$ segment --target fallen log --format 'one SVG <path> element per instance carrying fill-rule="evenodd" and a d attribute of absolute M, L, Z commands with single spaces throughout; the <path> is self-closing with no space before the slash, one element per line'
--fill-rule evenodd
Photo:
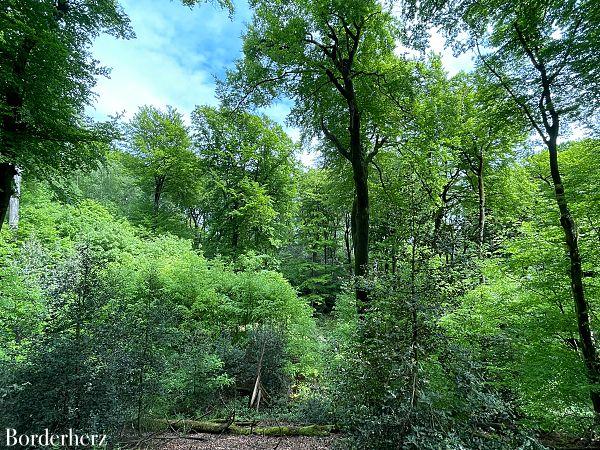
<path fill-rule="evenodd" d="M 238 426 L 253 427 L 259 424 L 256 420 L 246 420 L 240 421 L 234 420 L 233 424 Z M 210 421 L 212 422 L 219 423 L 223 424 L 228 422 L 228 419 L 214 419 Z"/>
<path fill-rule="evenodd" d="M 317 425 L 295 426 L 290 425 L 274 426 L 245 426 L 235 423 L 226 423 L 210 421 L 178 420 L 157 420 L 157 425 L 170 429 L 182 432 L 191 433 L 227 434 L 244 435 L 281 436 L 303 436 L 320 437 L 330 435 L 336 428 L 332 425 Z"/>

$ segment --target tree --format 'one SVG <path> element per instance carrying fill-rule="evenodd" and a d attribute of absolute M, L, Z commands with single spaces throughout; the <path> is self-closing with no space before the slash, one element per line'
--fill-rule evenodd
<path fill-rule="evenodd" d="M 542 151 L 504 169 L 492 187 L 501 191 L 490 198 L 490 205 L 497 221 L 500 215 L 505 234 L 499 240 L 499 251 L 489 257 L 482 268 L 486 281 L 468 292 L 460 300 L 461 304 L 444 318 L 445 325 L 455 336 L 460 336 L 486 368 L 490 380 L 507 388 L 525 414 L 541 429 L 560 426 L 564 429 L 583 430 L 591 423 L 589 394 L 590 386 L 585 367 L 581 362 L 581 341 L 578 336 L 577 320 L 570 293 L 569 260 L 555 250 L 564 240 L 551 179 L 547 173 L 549 154 Z M 579 226 L 581 251 L 586 255 L 583 267 L 588 297 L 593 308 L 598 306 L 598 281 L 596 269 L 599 261 L 597 224 L 600 211 L 597 192 L 600 170 L 597 156 L 598 140 L 583 140 L 560 145 L 559 160 L 564 172 L 564 181 L 570 207 Z"/>
<path fill-rule="evenodd" d="M 193 189 L 197 184 L 197 177 L 198 161 L 191 149 L 191 141 L 181 115 L 175 108 L 168 106 L 164 111 L 151 106 L 142 106 L 128 125 L 129 145 L 130 151 L 133 156 L 132 167 L 143 185 L 151 186 L 153 199 L 152 205 L 153 217 L 152 228 L 156 230 L 158 223 L 158 218 L 162 195 L 167 191 L 173 192 L 182 188 Z"/>
<path fill-rule="evenodd" d="M 282 239 L 289 230 L 295 186 L 294 176 L 296 169 L 294 158 L 296 147 L 280 126 L 263 116 L 257 116 L 249 113 L 209 107 L 198 107 L 193 114 L 193 139 L 204 177 L 203 197 L 197 207 L 197 214 L 201 215 L 206 234 L 205 247 L 209 254 L 220 254 L 237 256 L 249 250 L 269 252 L 281 245 Z"/>
<path fill-rule="evenodd" d="M 291 117 L 293 122 L 304 130 L 306 136 L 318 136 L 325 139 L 331 148 L 351 165 L 354 184 L 354 203 L 352 213 L 352 229 L 355 275 L 360 278 L 367 274 L 369 262 L 369 204 L 368 171 L 370 163 L 378 152 L 388 142 L 385 131 L 395 120 L 391 106 L 403 102 L 410 94 L 410 66 L 394 57 L 395 24 L 391 16 L 377 1 L 363 0 L 349 3 L 329 0 L 314 1 L 298 0 L 286 5 L 259 0 L 251 3 L 256 12 L 244 40 L 244 59 L 238 63 L 236 72 L 230 73 L 229 84 L 243 102 L 249 99 L 258 104 L 268 104 L 273 98 L 283 95 L 293 98 L 295 105 Z M 359 309 L 365 309 L 368 299 L 367 289 L 357 282 L 356 289 Z M 391 92 L 397 95 L 395 103 L 388 100 Z"/>
<path fill-rule="evenodd" d="M 511 117 L 516 111 L 497 87 L 488 83 L 482 75 L 466 76 L 461 74 L 450 81 L 450 93 L 453 104 L 458 106 L 443 144 L 456 153 L 459 168 L 465 171 L 473 186 L 477 196 L 477 231 L 475 240 L 478 248 L 479 257 L 483 258 L 485 239 L 486 215 L 486 173 L 502 165 L 513 153 L 516 145 L 525 140 L 525 123 Z"/>
<path fill-rule="evenodd" d="M 590 325 L 589 301 L 586 297 L 577 227 L 569 206 L 558 162 L 558 143 L 562 128 L 582 118 L 593 121 L 599 105 L 600 41 L 596 32 L 600 26 L 600 6 L 593 0 L 561 2 L 511 1 L 506 2 L 461 0 L 445 2 L 442 6 L 437 2 L 426 2 L 420 5 L 422 16 L 435 16 L 435 23 L 445 27 L 450 37 L 457 37 L 462 30 L 468 35 L 467 45 L 477 50 L 481 64 L 514 102 L 548 150 L 550 174 L 569 258 L 571 286 L 583 358 L 592 388 L 590 394 L 595 413 L 600 414 L 600 358 Z"/>
<path fill-rule="evenodd" d="M 95 77 L 107 73 L 91 56 L 90 47 L 95 37 L 104 32 L 123 39 L 133 37 L 128 20 L 115 0 L 102 0 L 91 4 L 66 0 L 25 2 L 18 0 L 6 0 L 3 4 L 0 14 L 0 168 L 0 228 L 3 223 L 13 189 L 12 180 L 18 169 L 33 175 L 51 178 L 72 169 L 89 165 L 99 158 L 101 149 L 99 144 L 108 142 L 116 135 L 109 124 L 95 124 L 83 116 L 84 107 L 91 104 L 93 99 L 92 89 L 95 84 Z"/>
<path fill-rule="evenodd" d="M 335 303 L 336 296 L 340 291 L 342 282 L 351 270 L 352 262 L 349 215 L 351 199 L 347 185 L 350 180 L 341 181 L 334 170 L 322 168 L 312 168 L 299 175 L 296 212 L 294 224 L 294 237 L 283 248 L 281 254 L 282 262 L 281 269 L 284 275 L 318 311 L 326 313 L 331 311 Z"/>

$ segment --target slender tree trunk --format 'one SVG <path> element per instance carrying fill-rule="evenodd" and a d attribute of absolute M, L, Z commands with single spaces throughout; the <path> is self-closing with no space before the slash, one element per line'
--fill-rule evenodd
<path fill-rule="evenodd" d="M 574 302 L 578 328 L 581 344 L 582 353 L 589 380 L 592 385 L 590 396 L 595 413 L 600 414 L 600 361 L 591 329 L 588 302 L 584 293 L 582 263 L 578 243 L 578 236 L 576 224 L 569 210 L 564 188 L 559 170 L 557 150 L 557 132 L 547 141 L 550 159 L 550 169 L 554 187 L 556 200 L 560 213 L 560 222 L 564 232 L 566 245 L 569 253 L 571 286 Z"/>
<path fill-rule="evenodd" d="M 442 223 L 444 217 L 445 211 L 445 206 L 443 203 L 437 210 L 434 216 L 434 228 L 432 236 L 432 246 L 436 253 L 437 252 L 440 256 L 442 252 L 439 243 L 440 234 Z"/>
<path fill-rule="evenodd" d="M 486 199 L 485 195 L 484 176 L 484 151 L 482 147 L 478 156 L 477 170 L 476 173 L 477 177 L 478 199 L 478 242 L 477 240 L 479 257 L 482 260 L 484 251 L 484 241 L 486 217 L 485 208 Z"/>
<path fill-rule="evenodd" d="M 324 242 L 325 242 L 323 250 L 323 259 L 325 266 L 327 263 L 327 242 L 328 238 L 327 231 L 325 231 L 324 234 Z"/>
<path fill-rule="evenodd" d="M 193 249 L 199 249 L 201 241 L 200 231 L 200 227 L 199 220 L 200 222 L 201 213 L 193 208 L 190 208 L 189 214 L 193 224 L 194 235 L 193 242 Z"/>
<path fill-rule="evenodd" d="M 412 330 L 411 337 L 412 391 L 410 405 L 412 409 L 416 405 L 417 398 L 419 367 L 419 352 L 418 348 L 419 336 L 418 310 L 418 303 L 416 287 L 416 282 L 417 268 L 416 264 L 418 240 L 415 219 L 415 201 L 413 188 L 410 192 L 411 215 L 410 219 L 411 251 L 410 293 L 411 313 L 411 326 Z"/>
<path fill-rule="evenodd" d="M 550 85 L 544 64 L 538 64 L 542 80 L 543 92 L 541 113 L 544 119 L 544 125 L 549 137 L 545 140 L 549 153 L 550 170 L 555 192 L 555 197 L 560 213 L 560 224 L 563 229 L 570 262 L 570 269 L 571 287 L 574 303 L 579 335 L 581 342 L 582 354 L 587 372 L 588 379 L 591 385 L 590 397 L 596 414 L 600 419 L 600 360 L 591 328 L 589 313 L 589 305 L 584 292 L 582 262 L 578 242 L 578 234 L 576 224 L 570 212 L 559 168 L 557 143 L 559 132 L 559 115 L 552 102 Z M 547 118 L 550 114 L 551 121 Z"/>
<path fill-rule="evenodd" d="M 345 222 L 344 239 L 347 259 L 348 265 L 351 268 L 348 270 L 352 270 L 352 259 L 350 241 L 350 234 L 351 226 L 350 221 L 350 217 L 346 212 L 345 218 Z"/>
<path fill-rule="evenodd" d="M 442 226 L 444 222 L 444 218 L 450 201 L 449 192 L 461 171 L 458 170 L 452 174 L 449 181 L 445 185 L 439 195 L 441 202 L 441 204 L 435 214 L 434 219 L 433 242 L 432 242 L 434 250 L 440 255 L 445 254 L 446 260 L 448 259 L 447 245 L 445 249 L 440 246 L 440 234 L 442 230 Z"/>
<path fill-rule="evenodd" d="M 9 163 L 2 163 L 0 166 L 0 229 L 1 229 L 6 217 L 9 207 L 11 197 L 13 193 L 13 180 L 16 173 L 16 169 L 15 166 Z"/>
<path fill-rule="evenodd" d="M 11 229 L 16 231 L 18 229 L 19 219 L 20 196 L 21 188 L 21 181 L 22 179 L 20 171 L 17 169 L 13 179 L 14 181 L 14 185 L 13 194 L 10 199 L 9 204 L 9 217 L 8 222 Z"/>
<path fill-rule="evenodd" d="M 334 226 L 333 231 L 333 244 L 330 251 L 330 263 L 335 264 L 337 260 L 337 253 L 338 243 L 337 230 L 339 226 L 339 223 L 337 219 L 333 225 Z"/>
<path fill-rule="evenodd" d="M 560 213 L 560 223 L 565 236 L 565 243 L 569 254 L 571 287 L 583 357 L 588 379 L 591 385 L 590 398 L 598 420 L 600 417 L 600 361 L 591 328 L 589 316 L 589 306 L 584 292 L 582 264 L 579 248 L 576 224 L 570 212 L 559 169 L 557 141 L 560 127 L 560 113 L 556 109 L 553 102 L 551 89 L 554 81 L 548 74 L 546 65 L 537 52 L 533 51 L 528 38 L 515 22 L 514 27 L 520 43 L 530 60 L 534 68 L 539 72 L 542 90 L 540 99 L 537 105 L 546 135 L 533 117 L 527 106 L 523 107 L 530 121 L 548 148 L 551 175 L 555 193 L 555 197 Z"/>

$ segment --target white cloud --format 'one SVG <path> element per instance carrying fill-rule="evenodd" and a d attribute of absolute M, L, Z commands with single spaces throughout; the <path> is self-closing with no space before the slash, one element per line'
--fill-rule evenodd
<path fill-rule="evenodd" d="M 137 39 L 126 41 L 103 36 L 97 39 L 92 50 L 94 57 L 105 66 L 112 68 L 110 78 L 100 78 L 95 89 L 98 96 L 95 108 L 89 113 L 98 119 L 104 119 L 108 115 L 124 111 L 130 117 L 141 105 L 150 104 L 157 106 L 172 105 L 188 116 L 197 104 L 216 105 L 214 74 L 222 76 L 225 69 L 231 66 L 238 57 L 241 46 L 241 36 L 242 22 L 248 15 L 247 5 L 240 3 L 235 20 L 231 22 L 226 11 L 207 5 L 191 9 L 181 5 L 178 1 L 168 2 L 164 0 L 123 0 L 122 4 L 132 23 Z"/>
<path fill-rule="evenodd" d="M 474 53 L 470 50 L 455 57 L 451 48 L 446 47 L 445 39 L 438 29 L 431 29 L 429 32 L 429 45 L 427 50 L 436 54 L 440 55 L 443 66 L 450 76 L 454 76 L 461 71 L 469 72 L 475 67 L 473 61 Z M 400 41 L 396 41 L 395 54 L 399 56 L 403 56 L 412 59 L 417 59 L 423 55 L 419 50 L 402 45 Z"/>

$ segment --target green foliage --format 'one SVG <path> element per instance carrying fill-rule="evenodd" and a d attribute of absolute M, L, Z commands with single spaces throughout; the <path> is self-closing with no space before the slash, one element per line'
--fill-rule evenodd
<path fill-rule="evenodd" d="M 551 82 L 553 103 L 561 115 L 561 119 L 574 120 L 580 118 L 592 124 L 597 106 L 598 86 L 597 82 L 598 58 L 598 46 L 597 31 L 600 20 L 600 12 L 595 1 L 569 2 L 555 1 L 545 4 L 534 1 L 494 1 L 451 0 L 445 3 L 443 8 L 438 2 L 424 2 L 410 11 L 420 11 L 423 21 L 441 25 L 454 46 L 460 48 L 480 46 L 479 50 L 485 55 L 486 67 L 495 71 L 502 79 L 490 74 L 496 83 L 508 84 L 517 103 L 528 108 L 539 127 L 543 128 L 541 112 L 538 108 L 539 95 L 532 95 L 531 89 L 541 90 L 543 75 Z M 531 56 L 544 66 L 545 76 L 531 62 Z M 485 52 L 486 48 L 500 50 L 495 52 Z M 528 54 L 528 48 L 533 49 L 534 55 Z"/>
<path fill-rule="evenodd" d="M 131 158 L 123 157 L 125 162 L 129 167 L 137 182 L 152 202 L 152 215 L 150 224 L 155 231 L 159 225 L 160 217 L 161 201 L 163 194 L 168 194 L 172 202 L 185 206 L 193 199 L 197 192 L 199 171 L 197 159 L 191 149 L 191 141 L 183 121 L 183 116 L 169 105 L 164 112 L 152 106 L 142 106 L 127 126 Z"/>
<path fill-rule="evenodd" d="M 141 428 L 155 417 L 235 417 L 341 425 L 345 448 L 389 449 L 536 449 L 538 431 L 593 436 L 598 416 L 590 406 L 597 384 L 591 352 L 600 308 L 600 165 L 598 140 L 586 139 L 557 146 L 565 124 L 597 126 L 600 9 L 593 0 L 575 2 L 495 0 L 403 1 L 400 6 L 373 0 L 251 1 L 253 16 L 244 37 L 243 57 L 220 86 L 221 107 L 196 106 L 190 126 L 175 108 L 144 106 L 123 128 L 127 141 L 107 152 L 116 124 L 93 124 L 82 110 L 91 103 L 95 77 L 107 72 L 90 58 L 90 45 L 100 32 L 126 38 L 133 35 L 118 2 L 8 1 L 0 14 L 0 214 L 6 210 L 15 164 L 25 170 L 19 228 L 0 232 L 0 425 L 38 433 L 40 429 L 104 430 L 116 437 L 121 429 Z M 479 51 L 478 68 L 448 78 L 440 57 L 399 57 L 399 45 L 418 45 L 429 26 L 440 26 L 459 51 L 469 48 Z M 304 144 L 321 151 L 320 166 L 300 171 L 296 155 L 300 151 L 279 125 L 242 107 L 263 107 L 283 98 L 293 101 L 289 124 L 300 128 Z M 589 306 L 591 333 L 582 333 L 582 314 L 573 307 L 573 256 L 580 252 L 584 292 L 575 306 Z M 260 412 L 247 409 L 259 371 L 264 395 Z M 528 127 L 535 129 L 550 153 L 538 152 L 534 141 L 526 142 Z M 62 175 L 50 184 L 33 181 L 42 176 Z M 578 226 L 569 226 L 569 208 Z M 232 2 L 216 1 L 231 11 Z"/>
<path fill-rule="evenodd" d="M 334 172 L 326 169 L 311 169 L 299 176 L 299 182 L 297 200 L 298 206 L 296 218 L 294 239 L 285 246 L 282 252 L 282 272 L 298 290 L 318 311 L 329 312 L 332 308 L 338 292 L 351 264 L 347 259 L 352 257 L 348 253 L 351 245 L 350 238 L 348 203 L 338 196 L 343 189 L 334 177 Z"/>
<path fill-rule="evenodd" d="M 533 440 L 516 429 L 514 413 L 509 405 L 502 400 L 498 392 L 487 384 L 482 367 L 475 363 L 462 345 L 448 341 L 448 336 L 438 326 L 436 288 L 422 273 L 418 277 L 419 287 L 411 293 L 410 280 L 405 278 L 378 279 L 372 307 L 367 315 L 359 321 L 342 312 L 347 309 L 340 305 L 339 315 L 340 327 L 334 344 L 337 354 L 332 363 L 332 371 L 334 382 L 333 396 L 338 419 L 351 432 L 345 444 L 347 448 L 404 448 L 409 449 L 476 448 L 496 449 L 511 448 L 542 448 Z"/>
<path fill-rule="evenodd" d="M 36 176 L 49 178 L 64 175 L 64 171 L 85 167 L 95 162 L 104 149 L 101 144 L 106 144 L 117 135 L 111 124 L 95 124 L 83 116 L 84 107 L 92 104 L 96 77 L 108 73 L 91 56 L 90 48 L 94 39 L 102 32 L 128 39 L 134 34 L 129 26 L 129 21 L 116 1 L 106 0 L 90 3 L 9 0 L 4 2 L 0 16 L 0 53 L 2 57 L 0 68 L 0 113 L 3 125 L 0 129 L 1 159 Z"/>
<path fill-rule="evenodd" d="M 258 335 L 264 327 L 276 329 L 265 349 L 265 373 L 270 374 L 265 380 L 275 396 L 289 382 L 291 375 L 318 371 L 316 348 L 312 338 L 314 327 L 310 309 L 278 273 L 262 269 L 247 258 L 248 269 L 235 272 L 228 266 L 219 262 L 210 263 L 192 249 L 190 241 L 167 235 L 150 238 L 124 220 L 118 220 L 103 206 L 89 199 L 73 205 L 57 203 L 44 185 L 36 185 L 24 193 L 24 204 L 31 198 L 15 244 L 7 232 L 2 240 L 3 276 L 0 280 L 0 290 L 3 294 L 0 332 L 3 392 L 1 422 L 34 432 L 38 427 L 116 430 L 129 420 L 138 426 L 145 418 L 168 413 L 195 413 L 214 403 L 214 397 L 240 383 L 248 382 L 249 373 L 256 373 L 256 353 L 262 342 Z M 245 373 L 219 350 L 217 336 L 231 335 L 230 349 L 245 355 Z"/>
<path fill-rule="evenodd" d="M 530 158 L 526 169 L 514 169 L 510 177 L 510 185 L 527 187 L 511 194 L 510 207 L 502 206 L 504 212 L 513 211 L 509 222 L 520 223 L 513 237 L 505 240 L 498 256 L 483 267 L 486 283 L 469 292 L 463 297 L 460 307 L 444 318 L 444 327 L 477 354 L 490 373 L 491 382 L 515 396 L 516 403 L 525 414 L 528 421 L 548 430 L 565 429 L 575 433 L 591 424 L 593 420 L 588 397 L 590 388 L 579 353 L 579 341 L 574 310 L 571 302 L 567 254 L 555 252 L 563 238 L 554 204 L 554 194 L 545 175 L 548 155 L 536 154 Z M 587 140 L 564 145 L 559 154 L 560 161 L 565 169 L 565 182 L 580 229 L 580 244 L 584 255 L 585 287 L 593 310 L 598 307 L 598 284 L 595 274 L 598 266 L 597 237 L 594 226 L 598 212 L 597 191 L 587 187 L 595 184 L 597 141 Z"/>
<path fill-rule="evenodd" d="M 196 227 L 203 227 L 202 245 L 208 255 L 238 256 L 250 250 L 271 253 L 281 245 L 288 232 L 292 212 L 292 201 L 295 191 L 296 164 L 294 160 L 295 146 L 280 126 L 263 116 L 208 107 L 198 107 L 192 115 L 194 143 L 205 178 L 201 197 L 197 203 L 194 219 Z"/>

